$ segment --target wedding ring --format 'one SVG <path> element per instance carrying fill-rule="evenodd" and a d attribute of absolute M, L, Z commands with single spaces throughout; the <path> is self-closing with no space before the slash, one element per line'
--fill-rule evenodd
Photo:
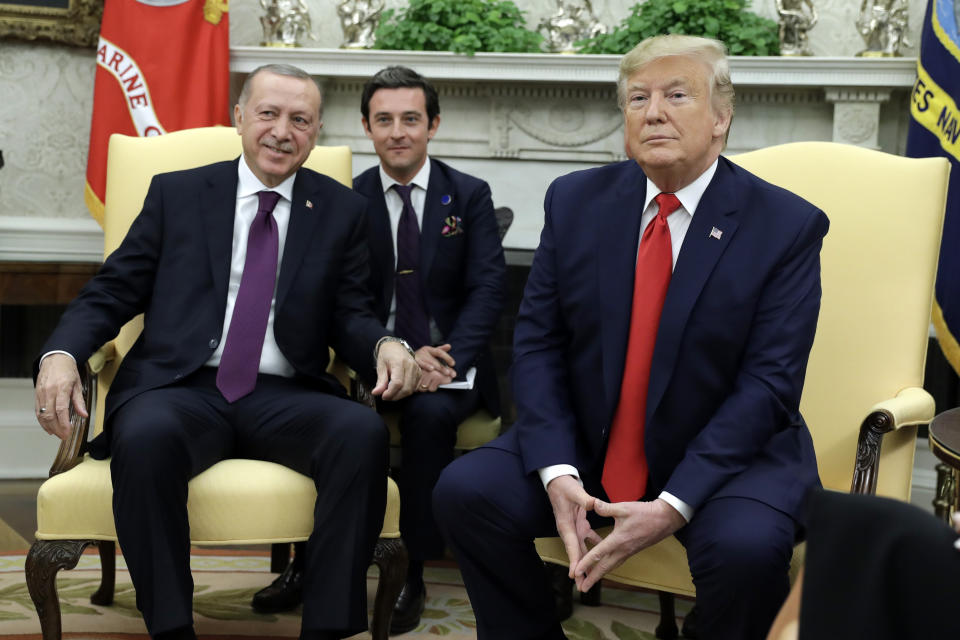
<path fill-rule="evenodd" d="M 47 411 L 46 407 L 40 407 L 39 409 L 39 413 L 44 413 Z"/>
<path fill-rule="evenodd" d="M 426 389 L 429 387 L 425 384 L 421 384 L 420 387 L 422 389 Z"/>

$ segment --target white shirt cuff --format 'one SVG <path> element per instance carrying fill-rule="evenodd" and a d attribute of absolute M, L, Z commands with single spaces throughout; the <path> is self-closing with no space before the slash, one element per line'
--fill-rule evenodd
<path fill-rule="evenodd" d="M 666 502 L 680 513 L 689 524 L 694 514 L 694 511 L 692 507 L 680 499 L 665 491 L 662 491 L 658 497 Z"/>
<path fill-rule="evenodd" d="M 584 486 L 577 470 L 574 466 L 567 464 L 557 464 L 537 469 L 544 487 L 546 490 L 548 483 L 557 477 L 564 475 L 570 475 L 577 479 L 581 486 Z"/>
<path fill-rule="evenodd" d="M 54 350 L 43 354 L 38 364 L 38 368 L 42 364 L 44 359 L 51 355 L 56 354 L 63 354 L 67 355 L 76 362 L 76 358 L 71 354 L 65 351 L 59 350 Z"/>

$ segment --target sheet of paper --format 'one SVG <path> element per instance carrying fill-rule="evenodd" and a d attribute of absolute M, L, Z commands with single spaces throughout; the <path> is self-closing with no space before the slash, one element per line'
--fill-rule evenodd
<path fill-rule="evenodd" d="M 476 372 L 476 367 L 471 367 L 463 376 L 455 379 L 449 383 L 440 385 L 437 387 L 443 389 L 462 390 L 468 390 L 473 388 Z"/>

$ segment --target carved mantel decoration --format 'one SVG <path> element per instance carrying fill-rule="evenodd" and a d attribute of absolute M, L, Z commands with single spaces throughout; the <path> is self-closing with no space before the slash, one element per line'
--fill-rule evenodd
<path fill-rule="evenodd" d="M 94 47 L 98 40 L 103 8 L 103 0 L 55 0 L 47 6 L 39 6 L 35 3 L 24 0 L 0 0 L 0 38 L 11 37 L 28 40 L 49 40 L 76 46 Z"/>

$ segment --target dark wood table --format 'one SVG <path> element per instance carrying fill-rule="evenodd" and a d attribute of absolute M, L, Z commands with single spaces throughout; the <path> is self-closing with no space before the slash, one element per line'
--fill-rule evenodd
<path fill-rule="evenodd" d="M 951 514 L 960 508 L 960 462 L 960 407 L 938 414 L 929 425 L 929 443 L 932 451 L 941 462 L 937 467 L 937 494 L 933 502 L 936 515 L 949 524 Z"/>

